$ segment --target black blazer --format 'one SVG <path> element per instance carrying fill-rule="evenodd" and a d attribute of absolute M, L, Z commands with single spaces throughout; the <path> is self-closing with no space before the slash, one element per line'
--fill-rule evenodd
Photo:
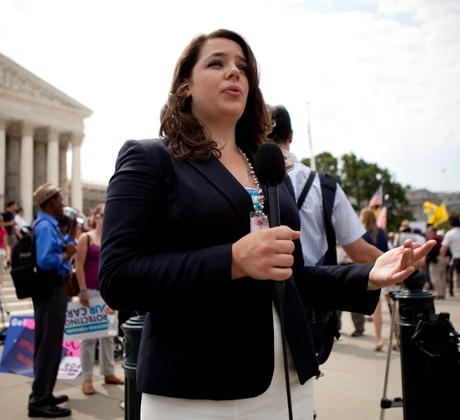
<path fill-rule="evenodd" d="M 231 245 L 249 232 L 249 215 L 253 208 L 250 196 L 225 167 L 214 157 L 205 162 L 173 159 L 162 141 L 144 140 L 127 142 L 119 152 L 115 172 L 108 186 L 105 210 L 100 264 L 101 293 L 106 302 L 115 309 L 147 311 L 142 336 L 137 371 L 138 387 L 140 392 L 183 398 L 219 399 L 235 399 L 258 396 L 270 386 L 274 364 L 272 304 L 272 282 L 247 278 L 231 280 Z M 339 267 L 304 267 L 299 242 L 295 251 L 294 279 L 287 281 L 284 317 L 287 338 L 301 384 L 318 373 L 310 331 L 304 315 L 303 305 L 322 304 L 340 309 L 371 314 L 377 304 L 379 292 L 366 292 L 370 265 Z M 300 227 L 297 210 L 285 183 L 279 186 L 281 222 L 296 229 Z M 254 156 L 246 150 L 250 160 Z"/>

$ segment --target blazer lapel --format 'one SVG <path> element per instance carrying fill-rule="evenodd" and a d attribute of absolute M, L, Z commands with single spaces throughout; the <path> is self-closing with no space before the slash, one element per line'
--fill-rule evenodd
<path fill-rule="evenodd" d="M 245 189 L 221 163 L 216 157 L 212 156 L 208 161 L 194 161 L 188 160 L 187 163 L 193 167 L 198 172 L 215 188 L 227 199 L 230 205 L 243 223 L 249 228 L 249 217 L 250 213 L 253 209 L 252 199 Z"/>

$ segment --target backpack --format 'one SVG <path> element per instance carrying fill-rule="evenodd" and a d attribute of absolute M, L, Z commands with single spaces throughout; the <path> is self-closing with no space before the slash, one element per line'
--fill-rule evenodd
<path fill-rule="evenodd" d="M 21 230 L 21 236 L 18 240 L 12 251 L 11 264 L 11 271 L 10 273 L 15 287 L 17 298 L 22 299 L 31 297 L 39 292 L 40 288 L 40 280 L 37 272 L 36 261 L 35 239 L 33 229 L 37 225 L 43 220 L 43 219 L 36 222 L 33 227 L 23 227 Z"/>
<path fill-rule="evenodd" d="M 420 418 L 427 419 L 441 418 L 446 419 L 457 419 L 459 406 L 458 401 L 458 380 L 460 376 L 460 335 L 455 329 L 450 319 L 450 313 L 444 313 L 434 314 L 425 309 L 421 314 L 417 315 L 418 322 L 415 328 L 415 332 L 408 335 L 409 340 L 403 342 L 410 352 L 410 360 L 404 362 L 406 368 L 417 366 L 418 373 L 414 378 L 421 379 L 423 389 L 430 397 L 430 403 L 424 406 L 420 404 Z M 421 415 L 426 412 L 426 416 Z"/>
<path fill-rule="evenodd" d="M 318 364 L 323 364 L 328 358 L 332 350 L 334 338 L 339 339 L 340 335 L 339 322 L 336 310 L 323 307 L 315 307 L 313 308 L 305 308 L 306 317 L 310 324 L 314 346 Z M 333 208 L 337 186 L 336 181 L 330 176 L 326 174 L 318 172 L 321 188 L 323 208 L 323 215 L 328 247 L 325 254 L 317 265 L 337 265 L 336 237 L 332 221 Z M 296 207 L 300 210 L 310 189 L 317 172 L 312 170 L 299 196 Z"/>

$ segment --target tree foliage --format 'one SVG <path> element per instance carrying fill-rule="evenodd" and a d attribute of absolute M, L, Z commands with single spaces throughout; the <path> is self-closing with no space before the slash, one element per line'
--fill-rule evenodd
<path fill-rule="evenodd" d="M 367 207 L 369 201 L 381 184 L 383 188 L 384 200 L 384 204 L 387 208 L 388 213 L 387 220 L 388 220 L 387 227 L 388 231 L 396 231 L 402 220 L 406 219 L 413 220 L 413 215 L 409 207 L 406 195 L 409 186 L 403 186 L 393 179 L 389 171 L 385 168 L 380 168 L 377 164 L 367 162 L 359 158 L 353 153 L 343 155 L 338 159 L 328 152 L 324 152 L 316 156 L 315 161 L 317 170 L 323 172 L 327 173 L 332 176 L 338 181 L 348 197 L 355 210 L 359 212 L 362 208 Z M 302 163 L 310 167 L 310 159 L 302 159 Z"/>
<path fill-rule="evenodd" d="M 333 155 L 328 152 L 323 152 L 316 156 L 315 160 L 316 166 L 316 170 L 320 172 L 326 173 L 338 180 L 339 179 L 338 164 L 338 160 Z M 310 167 L 310 158 L 306 158 L 301 161 L 306 165 Z"/>

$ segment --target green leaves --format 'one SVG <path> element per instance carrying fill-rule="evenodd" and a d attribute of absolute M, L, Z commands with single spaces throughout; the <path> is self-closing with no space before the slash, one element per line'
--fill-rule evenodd
<path fill-rule="evenodd" d="M 337 179 L 356 211 L 367 206 L 370 199 L 379 186 L 383 185 L 384 203 L 388 210 L 388 218 L 387 231 L 396 231 L 402 220 L 407 219 L 412 220 L 413 216 L 408 203 L 406 196 L 409 186 L 404 186 L 398 183 L 386 168 L 381 168 L 375 163 L 367 162 L 359 158 L 353 153 L 343 155 L 338 159 L 328 152 L 322 152 L 316 156 L 315 162 L 317 170 L 323 172 L 327 173 Z M 301 160 L 303 163 L 310 167 L 310 158 Z"/>

